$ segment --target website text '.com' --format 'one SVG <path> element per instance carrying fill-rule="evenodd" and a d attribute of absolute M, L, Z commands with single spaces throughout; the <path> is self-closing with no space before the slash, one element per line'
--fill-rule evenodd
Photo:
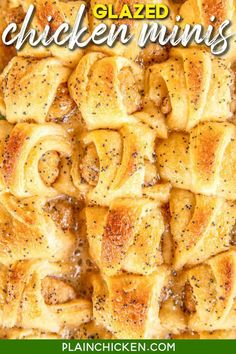
<path fill-rule="evenodd" d="M 132 342 L 125 343 L 119 342 L 103 342 L 90 341 L 83 343 L 73 343 L 62 342 L 62 351 L 65 352 L 106 352 L 104 351 L 111 352 L 145 352 L 143 353 L 150 352 L 175 352 L 176 343 L 156 342 L 152 342 L 148 343 L 146 342 L 142 343 Z"/>

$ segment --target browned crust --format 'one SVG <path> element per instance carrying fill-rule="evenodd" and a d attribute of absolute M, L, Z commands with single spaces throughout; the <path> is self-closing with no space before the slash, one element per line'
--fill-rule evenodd
<path fill-rule="evenodd" d="M 57 8 L 50 0 L 43 1 L 43 2 L 37 6 L 36 17 L 38 21 L 41 28 L 43 28 L 48 24 L 50 24 L 51 32 L 55 32 L 58 28 L 64 21 L 60 11 Z M 52 16 L 52 21 L 49 23 L 47 18 L 49 17 L 47 16 Z"/>
<path fill-rule="evenodd" d="M 217 130 L 219 129 L 214 129 L 209 126 L 209 129 L 205 130 L 202 130 L 200 134 L 196 137 L 197 141 L 196 152 L 197 157 L 198 165 L 201 170 L 201 174 L 205 176 L 210 178 L 213 173 L 214 173 L 215 167 L 216 155 L 217 149 L 222 139 L 222 131 Z"/>
<path fill-rule="evenodd" d="M 112 300 L 114 314 L 118 317 L 120 321 L 124 321 L 124 322 L 132 324 L 136 326 L 142 326 L 145 320 L 147 312 L 147 304 L 144 303 L 144 296 L 138 295 L 137 295 L 135 291 L 131 292 L 126 292 L 123 290 L 121 290 L 116 292 L 116 298 L 113 298 L 113 302 Z"/>
<path fill-rule="evenodd" d="M 184 290 L 184 303 L 185 307 L 188 312 L 193 313 L 196 311 L 196 308 L 194 299 L 193 294 L 193 290 L 189 282 L 188 281 L 185 285 Z"/>
<path fill-rule="evenodd" d="M 199 209 L 195 209 L 195 211 L 192 219 L 188 226 L 188 230 L 190 234 L 191 232 L 191 239 L 188 240 L 188 247 L 191 247 L 195 245 L 201 236 L 205 229 L 208 224 L 212 211 L 210 210 L 204 209 L 206 210 Z"/>
<path fill-rule="evenodd" d="M 211 24 L 217 27 L 226 19 L 227 13 L 227 1 L 223 0 L 202 0 L 203 15 L 204 21 L 204 22 L 207 26 Z M 210 20 L 211 15 L 216 17 L 216 20 L 213 24 Z"/>
<path fill-rule="evenodd" d="M 17 24 L 21 24 L 24 21 L 25 13 L 21 5 L 16 7 L 15 7 L 8 10 L 6 20 L 7 23 L 9 24 L 13 22 Z"/>
<path fill-rule="evenodd" d="M 129 209 L 122 208 L 118 208 L 110 211 L 108 215 L 107 222 L 104 233 L 102 243 L 102 260 L 110 266 L 121 261 L 122 257 L 126 252 L 129 245 L 129 241 L 132 235 L 133 225 L 133 221 Z"/>
<path fill-rule="evenodd" d="M 133 327 L 142 328 L 147 318 L 148 307 L 148 303 L 150 296 L 150 292 L 151 290 L 147 283 L 145 278 L 141 278 L 133 281 L 127 277 L 126 282 L 121 280 L 121 286 L 119 283 L 119 278 L 116 279 L 115 284 L 113 284 L 112 310 L 116 321 L 118 319 L 120 323 L 125 323 Z"/>
<path fill-rule="evenodd" d="M 135 3 L 136 5 L 136 1 L 132 0 L 118 0 L 116 3 L 116 7 L 115 12 L 119 15 L 124 5 L 128 5 L 130 10 L 133 15 L 135 11 L 134 6 Z M 131 29 L 135 26 L 135 20 L 133 19 L 126 19 L 124 18 L 119 20 L 119 24 L 124 24 L 129 25 Z"/>
<path fill-rule="evenodd" d="M 24 132 L 19 129 L 14 129 L 13 133 L 11 134 L 7 144 L 6 145 L 4 150 L 3 167 L 3 175 L 6 182 L 7 183 L 11 183 L 11 181 L 13 177 L 16 165 L 20 155 L 22 147 L 27 137 L 27 136 Z"/>
<path fill-rule="evenodd" d="M 48 276 L 43 279 L 41 284 L 42 286 L 42 292 L 44 299 L 45 303 L 48 305 L 62 304 L 72 300 L 76 298 L 76 293 L 74 289 L 68 284 L 62 280 L 52 277 Z"/>
<path fill-rule="evenodd" d="M 196 62 L 196 61 L 191 63 L 191 70 L 188 75 L 191 76 L 191 87 L 189 88 L 191 92 L 191 104 L 193 104 L 196 108 L 198 105 L 199 101 L 201 97 L 202 92 L 203 72 L 203 66 L 202 62 Z"/>
<path fill-rule="evenodd" d="M 229 295 L 233 287 L 233 284 L 235 276 L 234 271 L 233 262 L 231 257 L 227 257 L 227 254 L 226 256 L 221 258 L 218 267 L 218 269 L 221 275 L 222 282 L 224 287 L 224 291 L 226 296 Z"/>
<path fill-rule="evenodd" d="M 115 74 L 114 67 L 111 61 L 106 61 L 106 76 L 104 78 L 104 71 L 103 73 L 104 81 L 103 79 L 102 83 L 104 86 L 104 87 L 103 91 L 108 93 L 109 95 L 111 90 L 112 91 L 114 88 L 114 84 L 116 76 Z M 89 85 L 93 84 L 97 85 L 97 83 L 92 81 L 89 81 L 88 84 L 88 88 L 89 86 Z M 92 67 L 91 71 L 92 73 L 93 72 L 93 68 Z M 91 78 L 93 76 L 91 72 Z"/>

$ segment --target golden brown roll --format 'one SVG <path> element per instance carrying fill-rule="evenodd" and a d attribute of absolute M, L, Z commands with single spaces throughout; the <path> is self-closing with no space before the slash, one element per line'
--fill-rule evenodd
<path fill-rule="evenodd" d="M 225 253 L 223 253 L 212 258 L 201 265 L 186 271 L 183 275 L 185 286 L 185 298 L 184 300 L 185 306 L 189 313 L 188 327 L 192 330 L 197 332 L 202 331 L 227 330 L 231 330 L 236 328 L 236 317 L 235 312 L 236 306 L 236 288 L 235 283 L 236 261 L 236 253 L 234 249 Z"/>
<path fill-rule="evenodd" d="M 136 64 L 123 57 L 107 57 L 101 53 L 87 53 L 81 60 L 69 79 L 68 85 L 71 96 L 77 104 L 86 123 L 88 129 L 109 128 L 119 128 L 126 123 L 135 122 L 135 118 L 130 115 L 139 110 L 142 102 L 141 100 L 143 73 L 142 69 Z"/>
<path fill-rule="evenodd" d="M 131 33 L 133 38 L 125 45 L 121 43 L 117 42 L 111 48 L 106 45 L 99 46 L 99 50 L 110 55 L 120 55 L 125 57 L 130 60 L 138 61 L 141 65 L 149 65 L 152 63 L 163 61 L 168 57 L 168 52 L 166 48 L 162 47 L 157 44 L 149 43 L 143 48 L 138 47 L 139 38 L 144 23 L 152 25 L 155 21 L 146 19 L 141 20 L 133 19 L 124 19 L 112 20 L 107 18 L 100 20 L 95 17 L 92 13 L 93 8 L 97 4 L 97 0 L 91 0 L 90 3 L 91 8 L 90 11 L 90 22 L 91 32 L 98 24 L 104 23 L 110 27 L 113 23 L 118 26 L 123 25 L 129 25 L 129 33 Z M 155 5 L 159 3 L 167 5 L 169 8 L 169 15 L 166 19 L 157 21 L 162 25 L 166 25 L 169 30 L 174 25 L 176 12 L 172 1 L 166 0 L 162 1 L 156 0 L 143 0 L 138 2 L 141 4 L 151 4 Z M 132 0 L 127 1 L 123 0 L 101 0 L 98 5 L 113 5 L 113 9 L 114 13 L 119 14 L 124 5 L 128 5 L 133 12 L 136 1 Z M 91 50 L 97 50 L 97 46 L 92 46 Z"/>
<path fill-rule="evenodd" d="M 41 74 L 36 72 L 41 64 L 47 64 L 48 60 L 44 61 L 32 60 L 29 66 L 32 70 L 30 74 L 26 71 L 22 75 L 22 69 L 16 73 L 16 77 L 11 77 L 11 87 L 7 88 L 6 79 L 9 81 L 8 75 L 0 75 L 0 114 L 6 117 L 6 102 L 11 113 L 9 114 L 14 115 L 13 122 L 20 122 L 24 121 L 31 122 L 54 122 L 62 125 L 72 134 L 78 135 L 85 127 L 85 125 L 80 113 L 76 104 L 70 96 L 66 81 L 65 80 L 70 71 L 61 66 L 61 63 L 54 61 L 55 71 L 53 75 L 57 79 L 51 82 L 52 74 L 47 72 L 47 68 L 45 68 L 46 72 Z M 22 114 L 16 110 L 12 113 L 11 103 L 22 106 Z M 11 102 L 11 97 L 10 90 L 16 84 L 18 89 L 14 94 L 15 103 Z M 43 85 L 45 94 L 42 95 L 41 88 L 41 84 L 38 83 L 38 79 L 43 81 Z M 28 79 L 31 79 L 27 82 L 33 82 L 27 87 L 24 86 L 24 80 Z M 9 97 L 5 102 L 4 93 L 9 92 Z M 31 74 L 37 76 L 36 81 L 32 79 Z M 36 93 L 31 101 L 32 90 Z M 9 74 L 13 71 L 10 68 Z M 48 80 L 44 81 L 43 76 Z M 20 62 L 25 61 L 20 58 Z M 16 57 L 15 61 L 19 61 Z M 39 96 L 41 100 L 37 100 Z"/>
<path fill-rule="evenodd" d="M 68 259 L 73 253 L 75 245 L 75 236 L 70 228 L 60 224 L 56 221 L 53 214 L 48 207 L 50 200 L 40 197 L 25 198 L 20 200 L 9 194 L 0 194 L 0 263 L 7 265 L 19 260 L 40 258 L 55 261 Z M 57 211 L 57 202 L 54 207 L 54 211 Z M 67 208 L 67 215 L 70 211 Z M 67 216 L 64 213 L 64 220 Z"/>
<path fill-rule="evenodd" d="M 60 265 L 43 261 L 25 261 L 16 263 L 10 267 L 2 270 L 0 275 L 1 286 L 0 323 L 5 328 L 10 328 L 19 327 L 23 329 L 36 329 L 43 332 L 49 332 L 58 333 L 66 329 L 73 329 L 79 327 L 82 323 L 90 321 L 91 317 L 91 303 L 87 300 L 78 297 L 73 287 L 64 281 L 62 277 L 62 270 Z"/>
<path fill-rule="evenodd" d="M 122 270 L 132 273 L 148 275 L 157 269 L 157 266 L 163 263 L 160 245 L 162 235 L 164 231 L 164 220 L 160 209 L 154 201 L 143 198 L 139 200 L 135 199 L 117 199 L 111 203 L 109 208 L 93 207 L 86 208 L 87 238 L 88 238 L 90 255 L 103 273 L 109 276 L 114 275 Z"/>
<path fill-rule="evenodd" d="M 15 20 L 20 11 L 23 12 L 23 17 L 18 21 L 18 25 L 20 28 L 28 9 L 32 3 L 35 7 L 35 14 L 31 23 L 31 28 L 36 29 L 41 34 L 47 24 L 51 26 L 50 36 L 54 33 L 62 23 L 68 23 L 72 29 L 73 28 L 77 14 L 82 4 L 86 3 L 83 1 L 71 1 L 49 0 L 20 0 L 17 2 L 12 2 L 10 10 L 8 14 L 8 22 L 16 21 Z M 71 68 L 75 67 L 84 53 L 84 49 L 76 47 L 72 51 L 68 47 L 68 43 L 61 46 L 55 44 L 51 44 L 46 47 L 42 45 L 34 47 L 30 46 L 30 44 L 26 42 L 24 46 L 18 51 L 18 56 L 23 56 L 37 58 L 42 58 L 52 56 L 58 59 L 66 66 Z M 89 34 L 88 17 L 86 13 L 82 21 L 81 26 L 88 28 Z M 52 15 L 52 20 L 48 23 L 48 16 Z M 61 40 L 65 35 L 61 35 L 59 39 Z"/>
<path fill-rule="evenodd" d="M 53 185 L 60 173 L 60 161 L 63 157 L 69 159 L 72 154 L 72 146 L 69 136 L 61 126 L 52 123 L 48 124 L 19 123 L 13 127 L 9 135 L 2 139 L 5 143 L 1 172 L 5 186 L 11 193 L 18 197 L 25 197 L 41 195 L 42 196 L 55 196 L 59 194 Z"/>
<path fill-rule="evenodd" d="M 158 313 L 162 290 L 166 283 L 168 278 L 168 273 L 165 267 L 160 267 L 157 272 L 149 276 L 133 275 L 126 274 L 114 277 L 106 277 L 103 279 L 98 275 L 93 277 L 93 285 L 94 289 L 93 298 L 93 315 L 96 323 L 104 326 L 114 334 L 116 338 L 121 339 L 153 338 L 158 336 L 162 331 L 160 324 Z"/>
<path fill-rule="evenodd" d="M 162 179 L 170 181 L 175 188 L 187 189 L 197 194 L 203 194 L 209 196 L 216 196 L 235 201 L 236 197 L 235 170 L 235 146 L 236 129 L 234 124 L 213 122 L 201 124 L 191 130 L 189 135 L 182 133 L 172 133 L 167 140 L 160 142 L 157 147 L 157 159 L 159 172 Z"/>
<path fill-rule="evenodd" d="M 170 224 L 175 246 L 174 268 L 179 269 L 184 266 L 192 266 L 202 262 L 212 256 L 229 249 L 232 239 L 233 229 L 236 219 L 236 206 L 235 202 L 226 201 L 222 198 L 207 197 L 202 195 L 195 195 L 188 191 L 175 189 L 171 191 L 170 206 L 171 219 Z"/>
<path fill-rule="evenodd" d="M 227 335 L 232 336 L 235 331 L 236 325 L 235 308 L 236 310 L 236 290 L 235 286 L 236 254 L 234 247 L 230 250 L 219 254 L 213 257 L 201 264 L 189 269 L 184 270 L 177 274 L 174 271 L 172 279 L 169 283 L 169 288 L 168 295 L 164 300 L 161 307 L 159 316 L 162 326 L 175 338 L 188 338 L 190 333 L 194 333 L 197 338 L 227 338 Z M 211 336 L 209 332 L 213 332 Z"/>
<path fill-rule="evenodd" d="M 225 61 L 219 57 L 215 57 L 208 52 L 200 49 L 185 49 L 172 49 L 170 52 L 170 59 L 162 63 L 154 65 L 147 70 L 146 74 L 145 85 L 151 99 L 155 104 L 167 117 L 167 124 L 171 129 L 188 131 L 200 122 L 207 121 L 225 121 L 232 117 L 231 108 L 231 87 L 233 84 L 233 75 L 229 67 Z"/>
<path fill-rule="evenodd" d="M 82 194 L 86 195 L 87 201 L 91 204 L 107 205 L 116 198 L 125 197 L 142 197 L 142 194 L 154 198 L 163 194 L 162 198 L 168 196 L 169 186 L 161 187 L 157 183 L 159 179 L 156 167 L 154 163 L 155 157 L 154 151 L 155 131 L 143 124 L 135 125 L 125 125 L 120 131 L 102 130 L 96 130 L 88 133 L 81 137 L 80 151 L 78 151 L 78 157 L 73 159 L 74 163 L 71 172 L 74 184 Z"/>
<path fill-rule="evenodd" d="M 12 123 L 28 121 L 34 121 L 38 123 L 44 123 L 47 117 L 47 115 L 56 95 L 59 85 L 66 82 L 70 73 L 69 69 L 62 66 L 61 62 L 53 58 L 49 58 L 38 60 L 27 58 L 15 57 L 10 62 L 3 72 L 1 81 L 2 85 L 2 90 L 4 102 L 6 109 L 5 115 L 7 120 Z"/>
<path fill-rule="evenodd" d="M 201 24 L 206 30 L 210 24 L 214 26 L 216 32 L 220 25 L 226 20 L 232 21 L 231 22 L 230 30 L 226 31 L 226 35 L 234 34 L 230 41 L 230 46 L 229 50 L 225 52 L 225 58 L 230 61 L 235 60 L 235 55 L 236 41 L 235 37 L 236 27 L 236 8 L 235 1 L 233 0 L 186 0 L 181 6 L 178 14 L 182 17 L 183 21 L 180 22 L 180 25 L 184 27 L 187 24 L 193 25 L 194 24 Z M 215 16 L 215 22 L 210 21 L 211 16 Z"/>

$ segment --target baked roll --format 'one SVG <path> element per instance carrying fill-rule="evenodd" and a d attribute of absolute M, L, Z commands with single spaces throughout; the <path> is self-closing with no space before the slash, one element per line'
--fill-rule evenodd
<path fill-rule="evenodd" d="M 0 306 L 0 322 L 2 327 L 7 328 L 19 327 L 23 329 L 36 329 L 43 332 L 47 332 L 58 333 L 66 329 L 68 330 L 77 328 L 83 323 L 91 320 L 91 302 L 78 297 L 73 287 L 65 282 L 62 277 L 62 269 L 60 265 L 43 261 L 24 261 L 15 263 L 14 265 L 1 271 L 1 296 L 2 300 Z"/>
<path fill-rule="evenodd" d="M 99 324 L 104 326 L 114 334 L 116 338 L 136 339 L 139 338 L 145 339 L 157 337 L 162 333 L 162 329 L 160 325 L 158 313 L 163 288 L 168 280 L 168 273 L 165 267 L 160 267 L 157 272 L 149 276 L 133 275 L 126 274 L 114 277 L 106 277 L 103 279 L 98 275 L 93 277 L 93 286 L 94 290 L 93 297 L 93 314 L 95 321 Z"/>
<path fill-rule="evenodd" d="M 40 258 L 54 261 L 67 259 L 72 256 L 75 245 L 75 237 L 70 226 L 64 222 L 64 226 L 56 221 L 56 213 L 60 212 L 60 206 L 59 201 L 55 202 L 53 213 L 50 209 L 50 200 L 40 197 L 25 198 L 20 200 L 9 194 L 2 194 L 0 197 L 0 262 L 6 266 L 19 260 Z M 64 214 L 64 220 L 68 222 L 71 211 L 68 204 L 67 209 Z"/>
<path fill-rule="evenodd" d="M 81 139 L 80 149 L 77 160 L 73 159 L 74 163 L 71 174 L 75 185 L 81 193 L 85 195 L 88 203 L 106 206 L 115 198 L 126 197 L 141 197 L 144 192 L 147 195 L 151 194 L 155 195 L 155 186 L 158 181 L 158 177 L 157 170 L 154 163 L 155 158 L 154 153 L 155 132 L 144 124 L 139 125 L 125 125 L 120 131 L 102 130 L 95 130 L 84 135 Z"/>
<path fill-rule="evenodd" d="M 236 197 L 235 170 L 235 137 L 236 129 L 234 124 L 213 122 L 201 124 L 191 130 L 189 135 L 182 133 L 172 133 L 167 140 L 160 142 L 157 147 L 157 159 L 159 172 L 162 179 L 170 181 L 174 187 L 189 190 L 197 194 L 203 194 L 209 196 L 216 196 L 235 201 Z"/>
<path fill-rule="evenodd" d="M 215 28 L 215 32 L 218 31 L 220 25 L 226 20 L 231 21 L 231 26 L 229 30 L 225 31 L 227 35 L 235 34 L 236 30 L 236 9 L 234 0 L 213 0 L 186 0 L 181 6 L 178 14 L 182 17 L 183 21 L 180 22 L 180 25 L 184 27 L 187 23 L 191 25 L 198 24 L 202 25 L 206 30 L 210 24 Z M 230 45 L 229 51 L 225 52 L 225 58 L 230 61 L 235 59 L 235 55 L 236 41 L 235 36 L 231 36 Z M 215 17 L 215 21 L 209 21 L 213 15 Z"/>
<path fill-rule="evenodd" d="M 173 276 L 169 284 L 168 296 L 163 300 L 159 315 L 162 326 L 171 333 L 173 337 L 184 338 L 186 333 L 194 333 L 201 338 L 207 338 L 210 332 L 216 331 L 215 335 L 220 337 L 220 332 L 222 336 L 235 330 L 235 285 L 234 287 L 236 257 L 235 248 L 219 254 L 213 257 L 201 264 L 189 269 L 183 271 L 179 273 L 173 272 Z"/>
<path fill-rule="evenodd" d="M 81 60 L 69 80 L 68 85 L 71 96 L 78 106 L 88 129 L 107 128 L 117 129 L 128 123 L 136 123 L 141 122 L 153 128 L 159 138 L 167 138 L 168 131 L 164 114 L 154 106 L 148 97 L 144 98 L 143 85 L 143 70 L 137 65 L 123 57 L 107 57 L 101 53 L 87 53 Z"/>
<path fill-rule="evenodd" d="M 43 196 L 55 196 L 59 194 L 53 185 L 60 173 L 60 161 L 63 157 L 69 159 L 72 154 L 72 145 L 69 136 L 61 126 L 52 123 L 48 124 L 19 123 L 15 125 L 8 136 L 2 140 L 5 142 L 3 160 L 1 168 L 1 172 L 5 187 L 14 195 L 18 197 Z"/>
<path fill-rule="evenodd" d="M 86 208 L 87 237 L 89 244 L 89 251 L 92 258 L 103 273 L 108 276 L 114 275 L 122 270 L 132 273 L 147 275 L 156 270 L 158 265 L 162 264 L 163 261 L 161 251 L 161 238 L 164 231 L 164 220 L 160 209 L 155 202 L 147 199 L 117 199 L 111 203 L 110 208 L 92 207 Z"/>
<path fill-rule="evenodd" d="M 138 65 L 127 59 L 122 57 L 107 57 L 101 53 L 87 53 L 81 60 L 69 79 L 68 85 L 71 96 L 77 104 L 86 123 L 88 129 L 109 128 L 114 129 L 119 128 L 126 123 L 137 122 L 131 115 L 135 112 L 139 110 L 142 102 L 141 97 L 142 89 L 143 71 Z"/>
<path fill-rule="evenodd" d="M 233 74 L 225 61 L 221 58 L 215 57 L 206 51 L 198 49 L 172 49 L 170 52 L 170 57 L 167 61 L 150 67 L 146 72 L 145 85 L 149 94 L 149 97 L 155 104 L 167 117 L 167 123 L 170 129 L 188 131 L 194 127 L 200 122 L 207 121 L 225 121 L 232 117 L 231 107 L 233 79 Z"/>
<path fill-rule="evenodd" d="M 149 43 L 143 48 L 139 48 L 138 43 L 143 25 L 145 23 L 152 25 L 154 21 L 145 19 L 141 20 L 133 19 L 124 19 L 112 20 L 107 18 L 100 20 L 93 15 L 92 10 L 97 3 L 96 0 L 90 0 L 90 20 L 91 32 L 97 26 L 102 23 L 105 23 L 110 28 L 111 24 L 116 24 L 118 26 L 129 24 L 129 32 L 132 36 L 132 39 L 124 45 L 118 42 L 110 48 L 106 44 L 98 47 L 103 52 L 110 55 L 119 55 L 125 57 L 130 60 L 136 61 L 143 65 L 150 65 L 151 63 L 163 61 L 168 57 L 168 49 L 155 43 Z M 133 12 L 133 5 L 137 3 L 133 0 L 126 1 L 124 0 L 101 0 L 98 4 L 105 5 L 112 4 L 114 13 L 119 14 L 123 6 L 127 4 Z M 174 26 L 176 11 L 171 1 L 165 0 L 160 2 L 167 5 L 171 11 L 167 18 L 158 21 L 161 25 L 165 25 L 169 30 Z M 158 0 L 141 0 L 139 4 L 156 4 L 160 3 Z M 92 46 L 91 50 L 97 50 L 97 46 Z"/>
<path fill-rule="evenodd" d="M 70 73 L 70 69 L 63 67 L 60 61 L 52 58 L 37 60 L 30 58 L 15 57 L 10 62 L 3 72 L 1 81 L 3 98 L 5 106 L 5 112 L 6 118 L 9 122 L 14 123 L 27 121 L 30 122 L 44 123 L 47 117 L 47 115 L 56 95 L 59 85 L 66 82 Z"/>
<path fill-rule="evenodd" d="M 202 264 L 187 271 L 183 274 L 185 286 L 185 295 L 184 304 L 189 313 L 188 327 L 192 330 L 197 332 L 202 331 L 227 330 L 232 330 L 236 328 L 236 300 L 235 278 L 236 266 L 236 254 L 235 250 L 232 250 L 214 257 Z"/>
<path fill-rule="evenodd" d="M 49 0 L 20 0 L 16 3 L 12 2 L 8 17 L 8 22 L 15 22 L 16 16 L 20 11 L 23 12 L 23 16 L 18 22 L 19 28 L 23 22 L 25 16 L 28 9 L 32 3 L 35 7 L 35 14 L 31 23 L 31 28 L 36 29 L 39 34 L 43 32 L 46 25 L 50 25 L 50 35 L 54 34 L 54 33 L 62 23 L 68 23 L 72 29 L 74 26 L 77 14 L 82 4 L 87 4 L 83 1 L 71 1 Z M 76 66 L 79 60 L 84 55 L 84 49 L 76 47 L 72 51 L 68 47 L 68 42 L 62 46 L 52 43 L 46 47 L 40 44 L 39 46 L 33 47 L 28 43 L 26 42 L 22 48 L 18 51 L 18 55 L 21 56 L 37 58 L 42 58 L 52 56 L 58 59 L 66 66 L 72 68 Z M 87 33 L 89 33 L 89 26 L 87 12 L 81 21 L 82 26 L 88 28 Z M 61 41 L 66 35 L 62 34 L 59 39 Z M 52 20 L 48 22 L 48 16 L 52 16 Z"/>
<path fill-rule="evenodd" d="M 175 246 L 174 268 L 179 269 L 185 266 L 189 267 L 195 265 L 204 261 L 212 256 L 229 249 L 232 240 L 232 236 L 236 218 L 236 204 L 232 201 L 227 201 L 222 198 L 207 197 L 202 195 L 195 195 L 188 191 L 175 189 L 171 191 L 170 206 L 171 219 L 170 224 Z"/>

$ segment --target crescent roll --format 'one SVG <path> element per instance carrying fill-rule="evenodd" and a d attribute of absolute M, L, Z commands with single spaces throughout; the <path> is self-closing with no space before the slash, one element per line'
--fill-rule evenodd
<path fill-rule="evenodd" d="M 66 82 L 70 73 L 70 69 L 62 66 L 61 62 L 53 58 L 49 58 L 38 60 L 28 58 L 14 57 L 2 73 L 2 90 L 6 113 L 6 118 L 9 122 L 14 123 L 27 121 L 31 122 L 44 123 L 47 117 L 47 115 L 56 95 L 59 85 Z"/>
<path fill-rule="evenodd" d="M 142 88 L 143 72 L 141 68 L 136 64 L 123 57 L 113 56 L 115 57 L 107 57 L 101 53 L 87 53 L 81 60 L 69 79 L 68 85 L 71 96 L 77 104 L 89 130 L 101 128 L 109 128 L 114 129 L 119 128 L 126 123 L 137 122 L 131 114 L 139 110 L 142 102 L 141 98 Z"/>
<path fill-rule="evenodd" d="M 113 277 L 106 277 L 103 279 L 98 275 L 93 277 L 93 315 L 97 323 L 105 327 L 113 333 L 117 339 L 138 339 L 136 338 L 148 339 L 159 336 L 162 331 L 160 324 L 158 313 L 161 299 L 162 291 L 168 279 L 168 272 L 165 267 L 160 267 L 157 272 L 149 276 L 133 275 L 126 274 Z"/>
<path fill-rule="evenodd" d="M 216 196 L 231 200 L 236 200 L 235 168 L 236 164 L 235 159 L 235 146 L 236 129 L 234 124 L 213 122 L 201 124 L 190 131 L 190 134 L 178 133 L 171 133 L 168 139 L 159 143 L 156 150 L 157 155 L 158 169 L 162 179 L 170 181 L 175 188 L 187 189 L 197 194 L 203 194 L 209 196 Z"/>
<path fill-rule="evenodd" d="M 232 234 L 236 219 L 236 206 L 235 202 L 226 201 L 222 198 L 217 198 L 200 195 L 195 195 L 188 191 L 175 189 L 171 191 L 170 204 L 171 221 L 170 222 L 171 230 L 174 240 L 175 247 L 174 268 L 179 269 L 184 266 L 192 266 L 202 262 L 214 255 L 229 249 L 232 238 Z"/>
<path fill-rule="evenodd" d="M 209 259 L 203 263 L 179 273 L 173 272 L 173 276 L 169 284 L 168 296 L 163 300 L 159 315 L 162 326 L 172 333 L 173 338 L 187 339 L 189 332 L 195 334 L 197 338 L 209 338 L 227 338 L 227 335 L 232 336 L 235 331 L 236 323 L 235 311 L 236 307 L 236 288 L 235 286 L 236 252 L 233 246 L 231 250 L 221 253 Z"/>
<path fill-rule="evenodd" d="M 91 302 L 78 297 L 73 287 L 64 281 L 61 277 L 61 266 L 55 263 L 51 263 L 46 261 L 24 261 L 16 263 L 9 268 L 2 270 L 0 279 L 2 292 L 1 296 L 0 313 L 0 322 L 3 328 L 10 328 L 19 327 L 23 329 L 36 329 L 43 332 L 49 332 L 58 333 L 66 329 L 73 329 L 78 327 L 83 323 L 91 320 Z"/>
<path fill-rule="evenodd" d="M 235 283 L 236 261 L 236 250 L 232 250 L 213 257 L 204 263 L 185 272 L 183 276 L 185 285 L 185 306 L 189 313 L 188 327 L 194 331 L 232 330 L 236 328 L 236 288 Z"/>
<path fill-rule="evenodd" d="M 203 25 L 202 26 L 207 29 L 209 25 L 212 25 L 216 32 L 219 27 L 224 21 L 229 20 L 231 24 L 230 30 L 226 31 L 224 30 L 226 35 L 230 35 L 235 34 L 236 30 L 236 8 L 235 1 L 233 0 L 187 0 L 180 6 L 179 14 L 183 20 L 180 24 L 183 28 L 186 24 L 192 25 L 197 24 Z M 224 55 L 226 59 L 230 61 L 235 59 L 236 40 L 234 35 L 230 40 L 230 46 L 228 51 Z M 213 22 L 209 20 L 214 15 L 215 19 Z"/>
<path fill-rule="evenodd" d="M 225 61 L 221 58 L 215 57 L 205 50 L 192 49 L 172 49 L 170 52 L 170 58 L 164 62 L 150 67 L 146 72 L 145 87 L 146 85 L 149 97 L 162 112 L 166 114 L 168 127 L 172 129 L 188 131 L 194 127 L 200 122 L 207 121 L 225 121 L 232 117 L 231 106 L 232 94 L 232 88 L 234 81 L 233 74 Z"/>
<path fill-rule="evenodd" d="M 55 196 L 59 194 L 53 185 L 60 173 L 60 161 L 63 157 L 69 159 L 72 154 L 72 145 L 69 136 L 61 126 L 53 123 L 44 124 L 20 123 L 13 127 L 10 133 L 3 141 L 5 142 L 3 158 L 1 169 L 2 177 L 6 188 L 13 194 L 18 197 L 27 197 L 40 195 L 43 196 Z"/>
<path fill-rule="evenodd" d="M 120 131 L 102 130 L 95 130 L 82 136 L 80 143 L 80 150 L 78 153 L 77 163 L 75 158 L 71 174 L 75 185 L 81 193 L 85 195 L 88 203 L 106 206 L 115 198 L 128 197 L 142 197 L 142 194 L 155 198 L 155 194 L 161 193 L 160 185 L 157 184 L 159 178 L 157 172 L 154 161 L 155 159 L 154 152 L 155 132 L 144 124 L 138 125 L 125 125 Z M 165 192 L 163 188 L 161 192 L 168 193 L 168 186 Z"/>
<path fill-rule="evenodd" d="M 111 203 L 109 208 L 93 207 L 89 207 L 85 209 L 87 228 L 87 236 L 89 244 L 89 251 L 92 258 L 104 274 L 108 276 L 112 276 L 122 270 L 132 273 L 142 274 L 146 275 L 152 273 L 163 261 L 160 247 L 161 239 L 165 227 L 163 217 L 160 209 L 155 202 L 147 199 L 117 199 Z"/>
<path fill-rule="evenodd" d="M 0 197 L 0 263 L 8 265 L 19 260 L 30 259 L 35 259 L 39 258 L 57 261 L 63 259 L 68 259 L 73 253 L 75 245 L 75 236 L 69 227 L 65 228 L 55 220 L 55 215 L 47 207 L 50 201 L 45 198 L 38 198 L 36 197 L 21 199 L 20 200 L 9 194 L 2 194 Z M 57 210 L 57 204 L 53 207 Z"/>

